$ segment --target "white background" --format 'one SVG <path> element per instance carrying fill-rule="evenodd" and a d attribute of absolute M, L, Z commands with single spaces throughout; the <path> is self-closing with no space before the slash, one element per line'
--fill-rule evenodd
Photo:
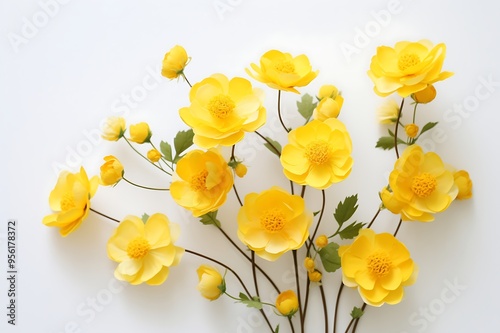
<path fill-rule="evenodd" d="M 154 141 L 171 140 L 176 132 L 187 127 L 179 120 L 177 109 L 188 104 L 186 82 L 164 79 L 158 75 L 162 57 L 174 44 L 184 45 L 192 59 L 186 73 L 193 83 L 215 72 L 247 77 L 243 69 L 270 48 L 308 56 L 320 74 L 312 84 L 299 90 L 314 95 L 322 84 L 333 83 L 341 89 L 345 99 L 340 119 L 347 124 L 353 140 L 355 165 L 350 179 L 328 190 L 328 206 L 322 231 L 331 232 L 333 206 L 347 195 L 359 193 L 360 207 L 355 218 L 368 222 L 378 207 L 377 191 L 385 185 L 394 160 L 394 153 L 373 149 L 377 138 L 387 130 L 376 123 L 376 109 L 384 100 L 374 94 L 366 72 L 377 45 L 393 45 L 396 41 L 427 39 L 448 44 L 444 69 L 456 72 L 452 78 L 437 84 L 438 96 L 434 102 L 421 108 L 418 121 L 439 121 L 437 136 L 425 136 L 425 148 L 436 151 L 450 164 L 469 171 L 474 182 L 474 199 L 455 203 L 431 224 L 405 223 L 398 235 L 407 245 L 420 268 L 419 278 L 400 305 L 369 308 L 357 331 L 387 333 L 496 331 L 500 325 L 498 306 L 500 269 L 497 213 L 498 145 L 495 133 L 500 119 L 497 108 L 500 102 L 499 26 L 496 5 L 491 1 L 359 1 L 355 2 L 234 0 L 206 1 L 32 1 L 0 2 L 0 31 L 1 169 L 0 328 L 2 332 L 205 332 L 266 332 L 259 314 L 226 298 L 211 303 L 197 295 L 195 270 L 202 261 L 187 254 L 163 286 L 120 286 L 113 281 L 114 262 L 107 258 L 105 244 L 116 225 L 93 214 L 71 235 L 62 239 L 56 229 L 42 226 L 42 217 L 50 213 L 47 198 L 57 179 L 57 171 L 63 167 L 75 171 L 81 163 L 92 174 L 96 174 L 104 156 L 111 153 L 123 160 L 128 178 L 143 184 L 168 186 L 169 180 L 138 159 L 123 142 L 114 144 L 97 138 L 102 119 L 114 115 L 124 116 L 129 124 L 145 120 L 151 124 Z M 203 226 L 174 204 L 168 194 L 145 192 L 120 183 L 115 189 L 101 188 L 92 201 L 92 207 L 119 219 L 128 214 L 163 212 L 183 228 L 179 245 L 215 256 L 236 267 L 251 287 L 249 267 L 212 227 Z M 276 159 L 249 135 L 238 151 L 251 167 L 246 179 L 236 181 L 241 193 L 260 191 L 274 184 L 287 186 Z M 6 230 L 7 219 L 18 219 L 18 243 L 17 326 L 7 325 Z M 284 142 L 284 137 L 275 119 L 276 92 L 252 80 L 266 91 L 269 123 L 262 131 Z M 281 288 L 291 288 L 291 256 L 285 255 L 279 262 L 268 266 Z M 224 228 L 234 237 L 237 202 L 231 192 L 227 205 L 220 213 Z M 361 303 L 355 291 L 346 290 L 343 295 L 339 331 L 344 331 L 351 307 Z M 324 330 L 315 286 L 308 321 L 309 333 Z M 295 127 L 301 122 L 294 112 L 298 95 L 285 94 L 282 101 L 286 120 Z M 378 231 L 393 232 L 398 218 L 384 211 L 374 227 Z M 331 315 L 340 272 L 324 278 Z M 320 195 L 312 189 L 305 194 L 312 210 L 318 210 Z M 228 290 L 236 295 L 241 289 L 228 274 Z M 272 302 L 274 297 L 261 280 L 263 298 Z M 349 43 L 354 53 L 343 52 Z M 288 326 L 282 325 L 282 332 L 288 332 Z"/>

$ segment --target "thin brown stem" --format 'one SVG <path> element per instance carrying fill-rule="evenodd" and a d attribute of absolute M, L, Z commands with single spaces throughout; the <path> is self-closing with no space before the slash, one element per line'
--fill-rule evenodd
<path fill-rule="evenodd" d="M 107 215 L 100 212 L 92 208 L 89 208 L 89 210 L 99 215 L 115 222 L 120 223 L 120 221 Z"/>
<path fill-rule="evenodd" d="M 283 121 L 281 113 L 281 106 L 280 108 L 281 100 L 281 90 L 278 90 L 278 114 L 280 122 L 282 126 L 288 134 L 290 131 L 286 126 Z"/>
<path fill-rule="evenodd" d="M 402 220 L 400 217 L 398 225 L 393 235 L 395 238 L 397 234 L 398 233 L 400 228 L 402 224 Z"/>
<path fill-rule="evenodd" d="M 403 98 L 399 109 L 397 121 L 395 126 L 394 139 L 394 146 L 397 158 L 399 158 L 398 143 L 398 124 L 399 124 L 403 109 L 405 99 Z"/>
<path fill-rule="evenodd" d="M 305 326 L 304 325 L 304 317 L 301 299 L 300 283 L 298 270 L 297 255 L 297 250 L 293 250 L 292 249 L 295 274 L 296 285 L 298 302 L 299 304 L 299 310 L 298 308 L 300 319 L 300 323 L 301 333 L 304 333 Z"/>
<path fill-rule="evenodd" d="M 281 156 L 281 154 L 279 150 L 275 147 L 271 141 L 270 141 L 265 137 L 257 131 L 254 131 L 254 133 L 255 133 L 265 141 L 267 142 L 272 149 L 278 155 L 276 156 Z"/>
<path fill-rule="evenodd" d="M 371 228 L 372 225 L 378 216 L 381 211 L 381 208 L 379 208 L 374 216 L 368 225 L 367 228 Z"/>
<path fill-rule="evenodd" d="M 322 190 L 322 205 L 319 217 L 316 226 L 312 235 L 309 239 L 309 242 L 306 248 L 307 255 L 311 254 L 310 253 L 310 249 L 314 241 L 314 239 L 321 223 L 325 208 L 326 200 L 326 195 L 325 190 Z"/>
<path fill-rule="evenodd" d="M 338 313 L 340 301 L 340 299 L 344 286 L 344 285 L 341 281 L 337 295 L 335 306 L 333 322 L 333 333 L 336 333 L 337 331 L 336 327 L 337 323 Z"/>
<path fill-rule="evenodd" d="M 360 317 L 356 319 L 352 332 L 353 333 L 355 333 L 357 329 L 357 327 L 361 318 L 362 317 Z M 367 305 L 365 302 L 361 308 L 362 312 L 363 310 L 364 312 Z"/>
<path fill-rule="evenodd" d="M 325 324 L 324 329 L 325 327 L 325 333 L 328 333 L 328 312 L 327 307 L 326 298 L 323 285 L 321 283 L 319 287 L 320 289 L 321 297 L 322 301 L 324 318 Z"/>

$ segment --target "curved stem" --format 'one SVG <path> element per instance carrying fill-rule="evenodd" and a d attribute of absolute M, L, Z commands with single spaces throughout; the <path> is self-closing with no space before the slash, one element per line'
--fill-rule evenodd
<path fill-rule="evenodd" d="M 270 145 L 270 146 L 278 156 L 281 156 L 281 154 L 279 150 L 274 146 L 272 142 L 271 142 L 265 137 L 257 131 L 254 131 L 254 133 L 255 133 L 259 136 Z"/>
<path fill-rule="evenodd" d="M 381 209 L 380 207 L 368 225 L 367 228 L 371 228 L 372 225 L 378 216 L 381 211 Z"/>
<path fill-rule="evenodd" d="M 299 303 L 299 307 L 300 323 L 301 333 L 304 333 L 304 316 L 302 307 L 301 303 L 301 299 L 300 284 L 298 271 L 297 256 L 297 250 L 293 250 L 292 249 L 295 274 L 296 285 L 298 302 Z"/>
<path fill-rule="evenodd" d="M 141 188 L 150 190 L 163 191 L 168 191 L 171 189 L 165 188 L 154 188 L 141 185 L 135 183 L 129 180 L 124 177 L 122 177 L 123 180 L 128 183 L 134 186 Z"/>
<path fill-rule="evenodd" d="M 92 208 L 89 208 L 89 210 L 99 215 L 115 222 L 120 223 L 120 221 L 107 215 L 100 212 Z"/>
<path fill-rule="evenodd" d="M 324 213 L 326 201 L 326 197 L 325 190 L 322 190 L 322 205 L 319 218 L 314 231 L 306 248 L 307 250 L 307 255 L 311 254 L 310 253 L 310 249 L 311 247 L 319 227 Z"/>
<path fill-rule="evenodd" d="M 252 270 L 252 273 L 254 284 L 256 294 L 259 298 L 260 300 L 260 295 L 259 291 L 257 278 L 256 273 L 255 253 L 254 251 L 253 251 L 251 251 Z"/>
<path fill-rule="evenodd" d="M 328 314 L 326 300 L 324 289 L 323 285 L 321 283 L 319 287 L 320 288 L 321 296 L 323 307 L 323 311 L 325 323 L 325 333 L 328 333 Z"/>
<path fill-rule="evenodd" d="M 281 106 L 280 108 L 281 100 L 281 90 L 278 90 L 278 114 L 280 122 L 282 126 L 288 134 L 290 131 L 285 125 L 282 118 L 281 111 Z"/>
<path fill-rule="evenodd" d="M 181 75 L 190 87 L 192 87 L 192 85 L 189 81 L 183 71 L 181 74 Z"/>
<path fill-rule="evenodd" d="M 138 151 L 130 142 L 124 135 L 123 137 L 124 139 L 133 150 L 139 155 L 147 161 L 152 165 L 162 171 L 171 176 L 173 175 L 162 168 L 152 162 L 145 156 Z"/>
<path fill-rule="evenodd" d="M 306 186 L 304 185 L 302 186 L 301 195 L 299 195 L 303 198 L 304 198 L 306 189 Z"/>
<path fill-rule="evenodd" d="M 173 166 L 166 162 L 168 162 L 162 155 L 161 160 L 162 161 L 164 162 L 166 166 L 170 168 L 172 172 L 174 171 Z M 150 141 L 149 143 L 151 144 L 152 148 L 156 150 L 157 151 L 162 152 Z"/>
<path fill-rule="evenodd" d="M 404 103 L 405 98 L 402 98 L 402 101 L 399 109 L 397 121 L 395 126 L 394 139 L 394 146 L 397 158 L 399 158 L 398 143 L 398 125 L 400 121 L 403 109 Z"/>
<path fill-rule="evenodd" d="M 355 333 L 357 329 L 358 324 L 361 318 L 357 318 L 354 325 L 352 332 L 353 333 Z M 364 312 L 367 305 L 365 302 L 361 308 L 362 312 L 363 310 Z"/>
<path fill-rule="evenodd" d="M 416 113 L 417 107 L 419 103 L 415 103 L 414 109 L 413 112 L 413 123 L 415 123 L 416 119 Z"/>
<path fill-rule="evenodd" d="M 393 235 L 395 238 L 402 224 L 402 220 L 400 217 L 398 225 Z"/>
<path fill-rule="evenodd" d="M 339 289 L 337 295 L 335 306 L 333 322 L 333 333 L 335 333 L 337 332 L 336 328 L 338 315 L 338 311 L 339 307 L 340 299 L 344 286 L 344 285 L 341 280 Z"/>

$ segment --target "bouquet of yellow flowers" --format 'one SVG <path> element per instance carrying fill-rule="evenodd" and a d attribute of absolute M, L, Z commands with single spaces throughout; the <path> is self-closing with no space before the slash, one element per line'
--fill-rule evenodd
<path fill-rule="evenodd" d="M 311 290 L 317 288 L 325 324 L 316 323 L 313 331 L 337 332 L 340 298 L 344 287 L 355 288 L 359 293 L 359 305 L 350 310 L 350 323 L 340 331 L 355 332 L 367 306 L 375 307 L 402 302 L 406 287 L 415 284 L 418 268 L 407 248 L 397 235 L 404 221 L 432 222 L 435 214 L 445 211 L 456 199 L 466 199 L 472 196 L 472 183 L 467 172 L 450 167 L 435 152 L 426 152 L 418 143 L 420 136 L 435 127 L 438 122 L 417 123 L 418 106 L 432 102 L 436 95 L 435 84 L 452 76 L 451 72 L 442 71 L 446 50 L 445 45 L 422 40 L 417 42 L 399 41 L 394 47 L 378 46 L 367 74 L 374 84 L 374 92 L 381 97 L 399 95 L 401 103 L 389 98 L 379 110 L 380 121 L 389 133 L 378 140 L 375 147 L 395 151 L 395 161 L 386 186 L 380 189 L 378 209 L 366 223 L 354 218 L 358 207 L 358 196 L 354 193 L 334 205 L 334 214 L 328 219 L 325 215 L 328 190 L 349 177 L 354 163 L 352 142 L 348 129 L 340 119 L 344 98 L 336 85 L 324 84 L 316 95 L 303 94 L 297 102 L 298 113 L 303 117 L 303 125 L 293 128 L 285 121 L 281 108 L 282 93 L 300 94 L 298 88 L 306 86 L 319 75 L 305 54 L 296 56 L 276 50 L 266 52 L 257 64 L 251 64 L 245 71 L 252 78 L 277 91 L 276 115 L 286 136 L 285 143 L 259 132 L 268 119 L 263 90 L 254 87 L 249 79 L 241 77 L 230 78 L 218 72 L 191 85 L 186 74 L 186 67 L 191 59 L 183 46 L 174 46 L 164 57 L 162 71 L 163 77 L 185 81 L 189 87 L 189 104 L 179 110 L 179 116 L 189 128 L 174 135 L 172 141 L 155 141 L 150 125 L 145 122 L 129 125 L 123 117 L 109 117 L 101 135 L 107 141 L 124 141 L 150 167 L 160 170 L 168 178 L 158 182 L 169 186 L 152 187 L 139 184 L 128 178 L 122 163 L 113 155 L 105 156 L 99 175 L 89 177 L 83 167 L 78 173 L 62 172 L 48 200 L 53 213 L 42 219 L 45 225 L 59 228 L 63 237 L 75 232 L 91 211 L 119 224 L 107 241 L 107 255 L 117 263 L 114 276 L 131 284 L 159 285 L 167 281 L 170 270 L 181 264 L 184 255 L 194 255 L 206 262 L 195 270 L 199 280 L 197 288 L 204 298 L 213 301 L 225 296 L 259 311 L 270 332 L 307 332 L 308 303 L 313 302 Z M 99 186 L 116 186 L 120 181 L 150 191 L 168 191 L 175 202 L 203 224 L 218 230 L 227 241 L 227 246 L 238 252 L 247 269 L 243 274 L 224 262 L 224 258 L 214 257 L 179 244 L 180 227 L 161 211 L 137 216 L 129 215 L 119 220 L 93 209 L 91 201 Z M 287 187 L 270 184 L 263 190 L 240 196 L 235 181 L 253 181 L 247 177 L 248 164 L 239 156 L 238 145 L 246 135 L 254 135 L 279 161 Z M 276 282 L 271 271 L 258 261 L 277 262 L 291 255 L 295 281 L 294 288 L 286 290 Z M 395 229 L 377 234 L 372 228 L 382 210 L 389 210 L 400 220 Z M 218 216 L 232 191 L 240 206 L 230 221 L 221 221 Z M 258 289 L 262 280 L 277 296 L 274 302 L 264 302 Z M 324 275 L 341 270 L 341 284 L 337 286 L 325 282 Z M 336 290 L 335 309 L 328 309 L 324 289 Z M 317 202 L 306 201 L 310 190 L 317 191 L 321 198 L 320 210 L 313 210 Z M 237 224 L 236 234 L 226 232 L 228 224 Z M 249 284 L 241 275 L 252 276 L 253 286 Z"/>

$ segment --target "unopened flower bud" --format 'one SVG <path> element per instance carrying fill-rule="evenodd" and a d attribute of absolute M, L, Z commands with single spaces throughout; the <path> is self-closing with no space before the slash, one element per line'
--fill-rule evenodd
<path fill-rule="evenodd" d="M 405 130 L 406 134 L 409 138 L 415 138 L 417 135 L 419 131 L 419 127 L 415 124 L 412 123 L 405 126 Z"/>
<path fill-rule="evenodd" d="M 160 159 L 162 155 L 161 154 L 158 150 L 154 149 L 152 149 L 148 151 L 147 155 L 148 159 L 152 162 L 158 162 Z"/>
<path fill-rule="evenodd" d="M 429 84 L 426 88 L 411 95 L 412 98 L 415 102 L 425 104 L 430 102 L 434 100 L 436 96 L 436 90 L 434 86 Z"/>

